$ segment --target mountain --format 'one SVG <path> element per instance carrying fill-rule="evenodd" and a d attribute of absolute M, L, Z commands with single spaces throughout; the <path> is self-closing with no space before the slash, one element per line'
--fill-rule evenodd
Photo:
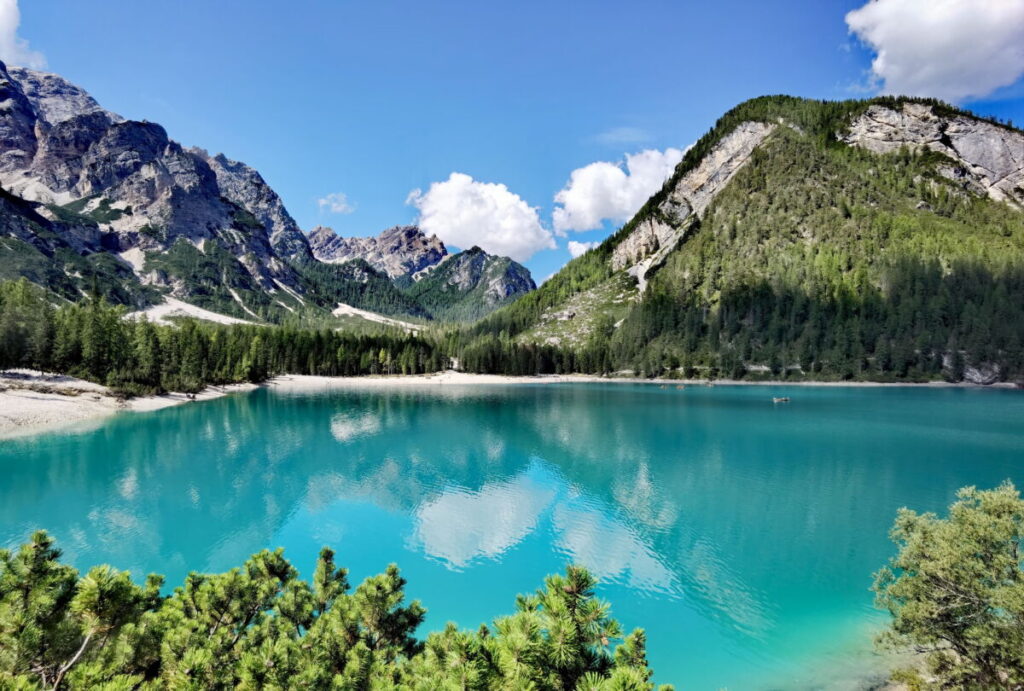
<path fill-rule="evenodd" d="M 342 265 L 355 261 L 364 262 L 393 280 L 430 318 L 448 321 L 473 321 L 533 290 L 536 286 L 527 268 L 508 258 L 489 254 L 477 247 L 452 255 L 437 236 L 426 236 L 417 226 L 397 226 L 386 230 L 376 237 L 342 238 L 331 229 L 320 226 L 310 232 L 309 241 L 314 256 L 321 262 Z M 413 312 L 404 312 L 416 316 L 424 316 Z"/>
<path fill-rule="evenodd" d="M 406 291 L 437 318 L 449 321 L 474 321 L 500 307 L 536 289 L 536 285 L 527 269 L 509 258 L 490 255 L 477 247 L 449 256 L 438 264 L 428 269 Z"/>
<path fill-rule="evenodd" d="M 448 250 L 436 236 L 427 237 L 417 226 L 398 226 L 385 230 L 376 237 L 362 237 L 344 238 L 339 236 L 330 228 L 319 226 L 309 233 L 309 242 L 314 256 L 321 261 L 331 263 L 340 263 L 360 258 L 392 278 L 398 278 L 411 275 L 434 266 L 448 256 Z"/>
<path fill-rule="evenodd" d="M 1024 133 L 1008 125 L 984 119 L 935 101 L 895 98 L 830 103 L 777 96 L 754 99 L 733 109 L 690 149 L 671 177 L 629 222 L 599 247 L 574 260 L 533 293 L 487 317 L 469 332 L 461 361 L 471 370 L 484 362 L 513 362 L 493 352 L 513 347 L 499 338 L 504 332 L 520 347 L 535 343 L 559 350 L 559 368 L 589 371 L 628 369 L 650 375 L 777 376 L 921 380 L 939 378 L 985 382 L 1024 377 L 1024 152 Z"/>
<path fill-rule="evenodd" d="M 437 264 L 448 255 L 443 243 L 412 228 L 394 228 L 375 238 L 341 239 L 322 227 L 307 235 L 297 225 L 280 198 L 257 171 L 243 163 L 197 148 L 184 148 L 155 123 L 127 120 L 102 108 L 89 94 L 59 76 L 0 64 L 0 274 L 0 279 L 24 276 L 70 301 L 96 290 L 115 302 L 142 309 L 171 296 L 205 309 L 248 320 L 276 322 L 299 314 L 319 320 L 329 318 L 339 301 L 354 300 L 353 307 L 432 319 L 433 313 L 404 292 L 413 275 Z M 464 312 L 477 314 L 502 303 L 482 294 L 480 307 L 467 306 L 472 297 L 456 296 Z M 326 267 L 355 260 L 356 265 L 339 269 Z"/>

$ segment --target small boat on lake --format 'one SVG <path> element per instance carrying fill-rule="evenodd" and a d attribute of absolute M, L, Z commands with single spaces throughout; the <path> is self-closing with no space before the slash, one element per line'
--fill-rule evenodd
<path fill-rule="evenodd" d="M 790 402 L 790 398 L 788 397 L 773 397 L 773 403 L 786 403 Z"/>

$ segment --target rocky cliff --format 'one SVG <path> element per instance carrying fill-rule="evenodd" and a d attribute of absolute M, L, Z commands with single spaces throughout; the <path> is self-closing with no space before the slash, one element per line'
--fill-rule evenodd
<path fill-rule="evenodd" d="M 243 163 L 229 159 L 222 154 L 211 156 L 203 149 L 192 149 L 191 152 L 201 157 L 214 172 L 220 191 L 227 199 L 241 207 L 254 216 L 270 233 L 270 243 L 275 252 L 286 258 L 307 261 L 313 257 L 305 235 L 287 211 L 281 199 L 256 170 Z"/>
<path fill-rule="evenodd" d="M 873 105 L 851 123 L 842 140 L 877 153 L 891 153 L 904 148 L 912 150 L 927 149 L 947 156 L 953 165 L 941 167 L 942 174 L 994 199 L 1024 206 L 1024 133 L 1007 126 L 940 109 L 930 104 L 907 102 L 898 107 L 883 105 Z"/>
<path fill-rule="evenodd" d="M 651 266 L 657 266 L 673 250 L 690 226 L 691 218 L 699 220 L 716 196 L 746 163 L 754 151 L 775 128 L 775 124 L 756 122 L 743 122 L 723 138 L 700 162 L 698 166 L 679 178 L 671 188 L 666 198 L 657 205 L 656 211 L 638 223 L 637 227 L 616 246 L 612 255 L 612 265 L 615 270 L 625 269 L 637 279 L 641 290 L 646 287 L 646 275 Z"/>
<path fill-rule="evenodd" d="M 449 255 L 444 243 L 435 236 L 427 237 L 417 226 L 396 226 L 385 230 L 376 237 L 341 237 L 330 228 L 319 226 L 309 233 L 309 241 L 313 254 L 318 260 L 330 263 L 339 263 L 361 259 L 393 278 L 410 276 L 436 265 Z"/>

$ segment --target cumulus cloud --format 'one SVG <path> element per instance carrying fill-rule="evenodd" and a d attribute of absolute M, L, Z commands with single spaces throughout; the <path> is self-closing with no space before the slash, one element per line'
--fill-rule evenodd
<path fill-rule="evenodd" d="M 556 208 L 553 213 L 554 230 L 562 235 L 567 231 L 584 231 L 599 228 L 605 220 L 620 222 L 628 220 L 664 182 L 670 175 L 683 156 L 684 149 L 669 148 L 664 151 L 646 150 L 626 156 L 625 165 L 603 161 L 595 162 L 572 171 L 568 184 L 555 195 Z"/>
<path fill-rule="evenodd" d="M 17 31 L 20 24 L 20 11 L 18 5 L 18 0 L 0 0 L 0 57 L 6 64 L 23 66 L 36 69 L 40 69 L 46 67 L 46 61 L 42 53 L 30 49 L 28 42 L 17 35 Z"/>
<path fill-rule="evenodd" d="M 573 258 L 576 258 L 582 255 L 591 249 L 596 248 L 600 243 L 596 241 L 590 242 L 579 242 L 570 240 L 567 245 L 568 251 Z"/>
<path fill-rule="evenodd" d="M 999 88 L 1013 83 L 1024 74 L 1024 3 L 1019 0 L 870 0 L 867 4 L 846 14 L 848 29 L 877 53 L 872 64 L 872 76 L 885 93 L 935 97 L 954 102 L 985 96 Z"/>
<path fill-rule="evenodd" d="M 520 262 L 525 261 L 539 250 L 556 248 L 551 232 L 542 226 L 537 210 L 503 184 L 478 182 L 466 174 L 453 172 L 446 181 L 432 183 L 426 192 L 416 189 L 409 194 L 406 203 L 415 207 L 419 212 L 418 224 L 425 233 L 435 235 L 445 242 L 461 248 L 468 248 L 476 245 L 490 253 L 509 257 Z"/>
<path fill-rule="evenodd" d="M 356 208 L 348 201 L 346 193 L 331 193 L 319 199 L 317 203 L 321 212 L 326 210 L 335 214 L 348 214 L 353 212 Z"/>

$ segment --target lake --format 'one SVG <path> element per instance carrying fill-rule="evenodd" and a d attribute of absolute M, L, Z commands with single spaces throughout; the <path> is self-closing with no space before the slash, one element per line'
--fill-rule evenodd
<path fill-rule="evenodd" d="M 321 545 L 331 545 L 355 582 L 396 561 L 409 581 L 407 592 L 430 610 L 422 634 L 451 620 L 469 629 L 513 609 L 515 593 L 534 590 L 546 575 L 573 561 L 589 567 L 602 581 L 599 592 L 625 627 L 646 627 L 655 679 L 689 689 L 856 688 L 885 664 L 871 649 L 871 637 L 886 619 L 872 608 L 871 576 L 895 551 L 887 536 L 898 506 L 942 511 L 962 485 L 994 486 L 1007 478 L 1021 482 L 1024 459 L 1024 394 L 1012 391 L 939 388 L 705 387 L 583 383 L 305 391 L 267 389 L 151 413 L 119 415 L 95 427 L 0 442 L 0 545 L 16 546 L 38 527 L 52 532 L 69 561 L 80 568 L 107 562 L 141 577 L 156 570 L 177 586 L 189 570 L 226 571 L 263 547 L 281 547 L 307 578 Z M 789 404 L 773 404 L 772 396 L 791 396 Z"/>

